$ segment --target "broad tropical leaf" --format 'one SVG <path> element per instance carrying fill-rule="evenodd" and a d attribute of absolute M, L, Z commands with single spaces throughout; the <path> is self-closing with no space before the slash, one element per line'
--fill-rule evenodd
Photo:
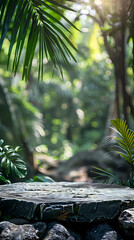
<path fill-rule="evenodd" d="M 2 173 L 0 171 L 0 182 L 1 180 L 3 184 L 4 181 L 4 183 L 9 184 L 10 182 L 10 180 L 8 180 L 4 177 Z"/>
<path fill-rule="evenodd" d="M 50 182 L 51 183 L 55 181 L 51 178 L 47 176 L 35 176 L 29 180 L 25 181 L 28 182 Z"/>
<path fill-rule="evenodd" d="M 16 176 L 20 178 L 24 178 L 25 177 L 27 173 L 27 169 L 25 163 L 21 158 L 21 157 L 18 153 L 18 151 L 21 149 L 17 146 L 14 150 L 10 145 L 5 145 L 5 146 L 0 148 L 0 166 L 1 172 L 6 174 L 7 178 L 10 175 Z M 4 182 L 4 177 L 3 180 L 2 178 L 5 175 L 1 175 L 1 178 Z M 3 141 L 1 140 L 0 140 L 1 143 Z"/>
<path fill-rule="evenodd" d="M 63 10 L 67 10 L 74 11 L 62 3 L 52 0 L 20 0 L 5 0 L 0 2 L 0 29 L 1 33 L 0 42 L 0 50 L 2 49 L 3 41 L 7 36 L 10 43 L 8 54 L 8 66 L 9 64 L 11 55 L 13 52 L 13 47 L 15 47 L 15 51 L 12 69 L 15 75 L 16 74 L 24 46 L 26 49 L 25 54 L 25 58 L 23 66 L 23 71 L 22 78 L 28 80 L 29 78 L 32 62 L 37 44 L 39 44 L 38 80 L 43 79 L 43 60 L 44 56 L 51 59 L 55 67 L 59 69 L 62 74 L 62 67 L 60 63 L 61 57 L 65 63 L 65 64 L 69 65 L 69 58 L 75 59 L 72 53 L 72 49 L 77 51 L 76 47 L 72 43 L 67 36 L 67 33 L 71 34 L 66 25 L 67 24 L 77 29 L 64 15 Z M 62 23 L 62 19 L 64 20 L 65 24 Z"/>

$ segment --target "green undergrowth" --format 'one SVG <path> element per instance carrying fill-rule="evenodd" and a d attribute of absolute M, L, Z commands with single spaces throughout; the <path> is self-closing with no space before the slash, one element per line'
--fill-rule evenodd
<path fill-rule="evenodd" d="M 121 185 L 128 186 L 132 188 L 134 188 L 134 131 L 133 131 L 129 129 L 127 123 L 126 125 L 126 121 L 119 119 L 114 119 L 116 120 L 111 120 L 112 125 L 113 125 L 112 129 L 113 129 L 115 133 L 114 137 L 112 137 L 112 146 L 110 150 L 111 151 L 118 153 L 122 159 L 124 159 L 130 166 L 129 178 L 125 182 L 117 176 L 111 171 L 109 171 L 96 167 L 94 167 L 95 171 L 93 172 L 99 175 L 95 178 L 99 178 L 102 177 L 106 179 L 104 181 L 107 183 L 113 183 Z"/>
<path fill-rule="evenodd" d="M 4 140 L 1 139 L 0 142 L 0 184 L 9 183 L 12 177 L 24 178 L 26 176 L 27 172 L 26 164 L 25 163 L 22 158 L 18 152 L 21 150 L 19 146 L 16 146 L 14 149 L 12 146 L 8 145 L 4 145 Z"/>

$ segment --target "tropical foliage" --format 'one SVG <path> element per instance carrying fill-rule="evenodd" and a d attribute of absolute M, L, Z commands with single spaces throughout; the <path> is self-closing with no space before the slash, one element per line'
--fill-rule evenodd
<path fill-rule="evenodd" d="M 29 180 L 25 181 L 28 182 L 50 182 L 51 183 L 55 181 L 51 178 L 47 176 L 35 176 Z"/>
<path fill-rule="evenodd" d="M 117 86 L 127 87 L 127 94 L 127 108 L 125 104 L 131 126 L 133 126 L 133 120 L 129 115 L 134 113 L 133 108 L 133 75 L 131 67 L 132 61 L 133 36 L 130 30 L 132 26 L 132 16 L 130 13 L 131 8 L 127 8 L 128 12 L 123 31 L 125 34 L 121 40 L 128 38 L 124 45 L 120 45 L 122 41 L 120 41 L 122 19 L 118 12 L 114 13 L 114 8 L 104 5 L 109 1 L 80 1 L 76 1 L 32 0 L 30 1 L 6 0 L 0 2 L 0 31 L 1 35 L 0 44 L 1 53 L 0 62 L 0 74 L 2 78 L 0 81 L 0 109 L 1 113 L 0 124 L 1 138 L 13 146 L 20 145 L 23 150 L 24 159 L 34 168 L 34 156 L 36 161 L 41 167 L 47 158 L 59 160 L 68 159 L 75 151 L 95 149 L 105 134 L 109 124 L 108 119 L 113 119 L 114 116 L 124 113 L 122 109 L 122 100 L 123 88 Z M 120 59 L 126 62 L 125 68 L 128 78 L 127 85 L 122 85 L 121 80 L 124 73 Z M 56 75 L 52 75 L 53 71 L 53 66 L 59 69 Z M 113 175 L 117 183 L 124 184 L 118 177 Z M 21 75 L 29 82 L 20 81 Z M 106 170 L 101 170 L 101 174 L 107 176 Z M 103 4 L 96 6 L 92 3 L 102 2 Z M 124 49 L 128 54 L 121 57 Z M 111 4 L 122 2 L 112 0 Z M 11 69 L 16 74 L 15 78 L 11 73 Z M 37 79 L 44 79 L 44 82 L 38 82 Z M 60 72 L 63 72 L 63 77 L 61 80 Z M 32 181 L 40 180 L 35 177 Z M 81 29 L 81 33 L 74 30 Z M 120 50 L 122 46 L 126 47 L 121 51 Z M 86 5 L 78 5 L 82 2 Z M 71 10 L 70 8 L 77 10 L 77 12 Z M 112 176 L 111 171 L 107 175 Z M 78 52 L 75 49 L 77 44 Z M 77 59 L 77 64 L 73 60 Z M 8 71 L 6 66 L 8 61 Z M 39 155 L 43 157 L 41 161 Z M 118 82 L 114 81 L 115 77 Z"/>
<path fill-rule="evenodd" d="M 25 163 L 22 159 L 18 152 L 20 151 L 20 147 L 16 146 L 14 149 L 13 147 L 9 145 L 5 145 L 3 146 L 4 141 L 1 138 L 0 143 L 0 181 L 6 183 L 10 183 L 10 179 L 13 177 L 23 178 L 25 177 L 27 173 L 27 169 Z"/>
<path fill-rule="evenodd" d="M 117 183 L 122 185 L 126 185 L 130 187 L 134 187 L 134 131 L 133 131 L 129 129 L 127 124 L 125 123 L 127 122 L 120 119 L 115 119 L 117 120 L 111 120 L 112 125 L 114 126 L 115 134 L 112 144 L 112 151 L 116 151 L 125 161 L 127 161 L 130 166 L 130 170 L 129 179 L 125 182 L 124 182 L 117 176 L 110 172 L 96 167 L 94 168 L 99 171 L 95 173 L 98 173 L 100 177 L 105 177 L 107 182 L 112 179 L 112 183 Z"/>
<path fill-rule="evenodd" d="M 0 46 L 0 50 L 1 50 L 5 38 L 7 37 L 10 43 L 8 54 L 8 65 L 9 65 L 11 56 L 13 53 L 14 57 L 12 67 L 12 71 L 16 74 L 20 60 L 22 59 L 22 55 L 25 55 L 24 59 L 23 68 L 22 78 L 29 79 L 32 63 L 36 47 L 38 42 L 38 78 L 39 80 L 43 78 L 43 63 L 44 55 L 47 59 L 50 57 L 55 67 L 59 69 L 62 73 L 61 62 L 61 58 L 65 64 L 69 64 L 69 57 L 75 60 L 72 53 L 72 49 L 76 51 L 76 48 L 69 39 L 68 34 L 72 34 L 68 28 L 67 24 L 77 29 L 68 18 L 65 17 L 63 10 L 75 11 L 65 5 L 60 3 L 60 1 L 49 0 L 45 1 L 41 0 L 31 0 L 33 1 L 25 0 L 20 1 L 16 0 L 7 0 L 3 1 L 0 1 L 0 27 L 1 31 Z M 26 49 L 24 54 L 24 48 Z"/>
<path fill-rule="evenodd" d="M 56 159 L 66 159 L 79 150 L 87 150 L 96 147 L 104 133 L 107 119 L 108 109 L 111 102 L 111 96 L 114 87 L 112 83 L 113 70 L 111 64 L 107 63 L 108 56 L 104 50 L 103 43 L 100 47 L 101 37 L 98 37 L 99 43 L 95 39 L 94 32 L 96 28 L 88 19 L 82 22 L 76 23 L 77 27 L 83 29 L 87 29 L 89 31 L 81 33 L 77 31 L 73 32 L 78 48 L 79 53 L 75 56 L 78 61 L 78 65 L 70 61 L 71 69 L 61 61 L 61 65 L 65 76 L 62 80 L 58 75 L 54 75 L 52 80 L 52 61 L 45 59 L 44 67 L 45 71 L 43 76 L 45 82 L 37 82 L 38 60 L 38 48 L 34 57 L 29 82 L 20 81 L 21 77 L 22 69 L 19 68 L 20 73 L 13 77 L 8 69 L 6 69 L 6 53 L 10 43 L 6 40 L 3 44 L 3 53 L 0 59 L 0 72 L 4 81 L 1 80 L 0 88 L 1 90 L 1 98 L 0 107 L 2 111 L 0 122 L 1 136 L 5 141 L 13 145 L 19 144 L 22 148 L 25 161 L 29 161 L 29 154 L 27 154 L 27 150 L 33 154 L 37 151 L 37 153 L 45 154 Z M 38 154 L 35 161 L 41 166 L 43 161 L 38 160 Z M 94 53 L 95 48 L 101 58 L 98 59 Z M 11 63 L 14 61 L 11 53 Z M 73 38 L 70 39 L 73 43 Z"/>

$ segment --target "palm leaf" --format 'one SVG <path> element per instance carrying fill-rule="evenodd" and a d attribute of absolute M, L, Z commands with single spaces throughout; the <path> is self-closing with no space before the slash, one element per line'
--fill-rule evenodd
<path fill-rule="evenodd" d="M 8 67 L 9 65 L 11 56 L 14 45 L 15 47 L 15 51 L 13 63 L 12 70 L 16 75 L 22 54 L 22 51 L 25 45 L 26 50 L 25 53 L 25 57 L 23 65 L 23 69 L 22 78 L 28 80 L 31 70 L 32 62 L 37 44 L 38 42 L 39 48 L 38 75 L 38 79 L 43 79 L 43 61 L 44 55 L 52 60 L 54 66 L 62 72 L 62 68 L 60 62 L 61 57 L 65 64 L 69 65 L 69 58 L 75 60 L 75 59 L 72 53 L 72 49 L 76 51 L 78 50 L 76 48 L 69 39 L 69 36 L 66 34 L 71 34 L 68 27 L 61 22 L 62 18 L 68 24 L 74 28 L 78 30 L 73 23 L 64 16 L 63 10 L 67 10 L 74 11 L 67 6 L 61 3 L 54 0 L 30 0 L 32 1 L 24 0 L 20 1 L 16 0 L 5 0 L 0 2 L 0 14 L 1 26 L 0 51 L 2 48 L 3 42 L 9 32 L 9 26 L 11 30 L 9 39 L 10 43 L 8 54 Z"/>
<path fill-rule="evenodd" d="M 104 170 L 98 167 L 94 167 L 96 166 L 92 167 L 96 170 L 98 171 L 92 171 L 92 172 L 97 174 L 99 176 L 95 177 L 94 176 L 94 180 L 96 178 L 105 178 L 104 182 L 107 183 L 108 183 L 110 179 L 113 179 L 112 183 L 121 184 L 119 185 L 124 185 L 124 184 L 120 178 L 119 178 L 113 173 L 107 170 Z"/>
<path fill-rule="evenodd" d="M 6 6 L 3 0 L 3 4 L 1 3 L 0 7 L 2 8 L 2 12 L 1 13 L 0 18 L 2 18 L 2 14 L 4 13 L 3 5 L 6 9 L 7 6 L 6 12 L 4 16 L 4 19 L 2 27 L 2 32 L 0 42 L 0 49 L 6 36 L 7 30 L 8 32 L 9 25 L 13 16 L 16 6 L 17 1 L 15 0 L 13 0 L 9 2 L 7 0 L 6 3 L 7 3 Z"/>
<path fill-rule="evenodd" d="M 127 122 L 120 119 L 114 119 L 116 120 L 111 120 L 112 125 L 113 123 L 114 129 L 116 134 L 114 140 L 115 140 L 114 144 L 112 144 L 113 149 L 110 150 L 115 151 L 116 151 L 121 157 L 129 163 L 131 168 L 130 171 L 129 179 L 125 183 L 113 173 L 110 172 L 97 167 L 93 167 L 98 171 L 92 171 L 95 173 L 99 175 L 95 178 L 101 177 L 105 177 L 107 182 L 111 179 L 113 179 L 113 182 L 111 183 L 117 183 L 121 185 L 125 185 L 130 187 L 134 187 L 134 179 L 133 175 L 134 165 L 134 132 L 127 127 L 129 126 L 125 123 Z"/>
<path fill-rule="evenodd" d="M 126 121 L 124 121 L 120 119 L 114 119 L 116 120 L 111 120 L 111 122 L 115 128 L 117 135 L 115 138 L 116 141 L 114 145 L 114 148 L 116 148 L 116 150 L 120 155 L 123 158 L 132 166 L 134 165 L 134 132 L 127 127 Z"/>

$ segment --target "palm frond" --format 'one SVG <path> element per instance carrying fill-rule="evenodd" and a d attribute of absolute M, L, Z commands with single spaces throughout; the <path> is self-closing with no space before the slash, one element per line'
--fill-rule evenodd
<path fill-rule="evenodd" d="M 30 0 L 32 1 L 24 0 L 19 1 L 17 0 L 5 0 L 0 2 L 0 24 L 1 30 L 0 47 L 0 51 L 2 48 L 3 42 L 7 35 L 10 43 L 8 54 L 8 66 L 10 61 L 11 55 L 13 52 L 13 47 L 15 47 L 15 51 L 12 69 L 15 75 L 16 74 L 24 46 L 26 48 L 24 61 L 23 68 L 22 78 L 28 80 L 29 78 L 32 62 L 37 44 L 39 44 L 38 71 L 38 78 L 39 80 L 43 78 L 43 61 L 44 55 L 52 60 L 53 64 L 57 68 L 62 72 L 62 67 L 60 64 L 60 58 L 62 58 L 65 64 L 69 65 L 69 58 L 75 60 L 75 59 L 72 53 L 72 49 L 76 51 L 78 50 L 76 48 L 69 39 L 67 34 L 71 34 L 66 24 L 78 30 L 72 22 L 64 16 L 63 10 L 75 11 L 55 0 Z M 62 19 L 67 23 L 63 25 Z M 12 30 L 9 33 L 9 27 Z"/>
<path fill-rule="evenodd" d="M 99 176 L 94 177 L 94 179 L 99 178 L 105 178 L 104 183 L 107 183 L 111 180 L 112 185 L 114 183 L 122 185 L 124 185 L 124 184 L 120 178 L 115 175 L 115 174 L 110 171 L 102 169 L 98 167 L 94 167 L 96 166 L 92 167 L 96 170 L 95 171 L 91 171 L 94 173 L 98 175 Z"/>
<path fill-rule="evenodd" d="M 113 173 L 109 171 L 96 167 L 94 167 L 96 171 L 92 171 L 97 174 L 98 174 L 98 176 L 94 178 L 102 177 L 106 178 L 107 183 L 110 179 L 113 179 L 112 183 L 117 183 L 121 185 L 125 185 L 130 187 L 134 187 L 134 179 L 133 175 L 134 165 L 134 132 L 127 127 L 129 126 L 125 123 L 127 122 L 120 119 L 114 119 L 116 120 L 111 120 L 111 122 L 115 128 L 114 129 L 116 134 L 114 139 L 115 141 L 112 145 L 113 149 L 110 149 L 116 151 L 118 154 L 130 164 L 130 170 L 129 179 L 125 182 L 124 182 Z"/>
<path fill-rule="evenodd" d="M 118 152 L 122 158 L 124 158 L 132 167 L 134 164 L 134 132 L 127 127 L 129 126 L 125 123 L 127 122 L 120 119 L 114 119 L 116 120 L 111 120 L 111 122 L 115 128 L 117 135 L 115 138 L 116 141 L 114 145 L 114 148 L 116 148 L 116 152 Z"/>

